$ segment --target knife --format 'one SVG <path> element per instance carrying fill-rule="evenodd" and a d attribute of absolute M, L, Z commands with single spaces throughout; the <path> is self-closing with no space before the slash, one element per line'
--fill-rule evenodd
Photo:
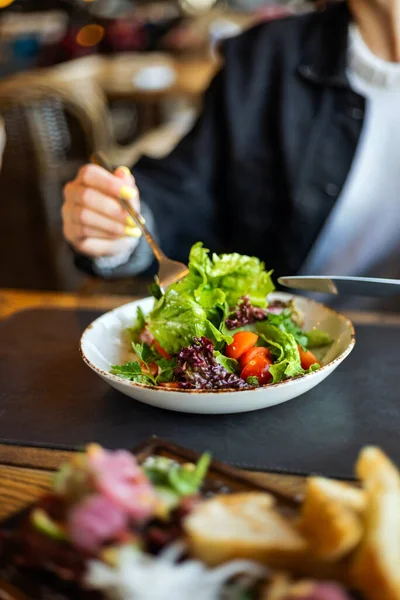
<path fill-rule="evenodd" d="M 339 276 L 292 276 L 290 277 L 281 277 L 277 280 L 282 286 L 302 290 L 331 294 L 337 294 L 377 297 L 390 297 L 400 295 L 400 279 L 394 279 L 373 278 L 361 277 Z"/>

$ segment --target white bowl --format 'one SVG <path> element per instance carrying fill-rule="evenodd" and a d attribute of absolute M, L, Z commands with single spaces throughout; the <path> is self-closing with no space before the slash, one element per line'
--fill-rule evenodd
<path fill-rule="evenodd" d="M 153 306 L 153 298 L 147 298 L 124 305 L 105 314 L 95 320 L 83 333 L 80 344 L 81 355 L 86 364 L 110 385 L 126 395 L 149 405 L 180 412 L 210 414 L 222 414 L 246 412 L 274 406 L 297 397 L 313 388 L 330 375 L 351 352 L 355 344 L 355 337 L 353 325 L 345 316 L 317 302 L 303 297 L 280 293 L 272 293 L 269 299 L 295 300 L 295 304 L 304 316 L 304 329 L 309 330 L 316 326 L 325 331 L 333 338 L 334 342 L 318 356 L 322 366 L 319 370 L 296 379 L 289 380 L 276 384 L 249 390 L 185 390 L 160 388 L 134 383 L 109 373 L 112 364 L 120 364 L 127 359 L 127 347 L 123 339 L 123 330 L 133 324 L 138 306 L 147 314 Z"/>

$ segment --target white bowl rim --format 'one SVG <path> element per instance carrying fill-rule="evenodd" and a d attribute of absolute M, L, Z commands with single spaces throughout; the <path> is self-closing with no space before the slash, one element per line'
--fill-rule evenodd
<path fill-rule="evenodd" d="M 279 387 L 292 385 L 305 378 L 310 378 L 328 370 L 331 371 L 333 365 L 337 365 L 343 361 L 352 351 L 356 342 L 355 328 L 351 320 L 342 313 L 334 309 L 312 299 L 301 296 L 291 295 L 294 298 L 301 298 L 309 303 L 323 308 L 345 322 L 350 330 L 351 339 L 349 344 L 343 352 L 332 361 L 327 364 L 322 366 L 317 370 L 295 378 L 290 378 L 278 383 L 246 389 L 229 388 L 223 389 L 194 389 L 172 388 L 137 383 L 107 372 L 93 364 L 86 355 L 83 349 L 83 345 L 84 339 L 88 331 L 101 319 L 107 314 L 111 314 L 118 311 L 122 308 L 139 301 L 151 298 L 150 297 L 140 298 L 127 303 L 106 312 L 98 317 L 86 327 L 80 339 L 79 348 L 80 353 L 83 360 L 89 367 L 101 376 L 120 384 L 127 385 L 131 387 L 151 390 L 159 393 L 159 392 L 191 394 L 203 394 L 244 393 L 260 393 L 269 389 L 276 389 Z"/>

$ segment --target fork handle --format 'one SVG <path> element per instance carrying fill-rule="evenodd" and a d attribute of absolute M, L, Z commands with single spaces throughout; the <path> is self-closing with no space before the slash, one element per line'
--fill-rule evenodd
<path fill-rule="evenodd" d="M 151 248 L 156 258 L 159 263 L 165 258 L 165 255 L 158 245 L 138 214 L 132 207 L 129 202 L 122 198 L 119 198 L 118 200 L 120 204 L 128 213 L 133 219 L 139 228 L 142 232 L 144 236 Z"/>
<path fill-rule="evenodd" d="M 133 208 L 128 201 L 120 197 L 118 199 L 119 204 L 123 207 L 133 219 L 141 231 L 152 250 L 156 258 L 159 263 L 166 258 L 165 255 L 152 236 L 138 214 Z M 91 157 L 91 162 L 92 162 L 112 173 L 115 172 L 110 162 L 103 152 L 96 152 Z"/>

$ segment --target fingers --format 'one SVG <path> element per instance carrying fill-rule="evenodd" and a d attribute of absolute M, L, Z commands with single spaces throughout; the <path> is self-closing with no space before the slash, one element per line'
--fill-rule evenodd
<path fill-rule="evenodd" d="M 112 174 L 98 166 L 90 164 L 82 168 L 75 180 L 67 184 L 64 189 L 64 202 L 62 210 L 64 236 L 78 251 L 91 257 L 107 256 L 120 251 L 119 246 L 130 238 L 138 238 L 141 234 L 128 214 L 120 205 L 117 199 L 122 196 L 132 204 L 136 211 L 140 212 L 139 193 L 135 185 L 135 180 L 127 167 L 120 167 Z"/>
<path fill-rule="evenodd" d="M 91 237 L 79 240 L 76 245 L 76 249 L 82 254 L 84 254 L 93 258 L 98 258 L 106 256 L 114 256 L 131 249 L 133 244 L 129 238 L 122 238 L 115 240 L 110 240 L 102 238 Z"/>
<path fill-rule="evenodd" d="M 101 238 L 86 238 L 79 241 L 75 244 L 76 249 L 82 254 L 89 256 L 93 258 L 99 258 L 105 256 L 112 256 L 116 253 L 114 240 L 108 240 Z"/>
<path fill-rule="evenodd" d="M 68 199 L 75 209 L 79 206 L 82 211 L 84 209 L 101 214 L 111 219 L 124 223 L 126 220 L 126 213 L 116 200 L 96 190 L 96 189 L 83 186 L 76 182 L 71 183 L 73 184 L 67 184 L 66 191 L 68 194 Z"/>
<path fill-rule="evenodd" d="M 121 183 L 120 178 L 118 178 L 101 167 L 93 164 L 85 164 L 79 171 L 76 180 L 79 184 L 85 187 L 92 188 L 104 193 L 105 195 L 118 198 Z"/>
<path fill-rule="evenodd" d="M 101 237 L 106 237 L 115 239 L 126 236 L 136 238 L 140 237 L 140 231 L 137 227 L 133 227 L 128 220 L 123 223 L 116 221 L 96 212 L 78 205 L 73 205 L 69 218 L 69 222 L 73 227 L 74 237 L 89 237 L 94 230 L 101 232 Z"/>
<path fill-rule="evenodd" d="M 84 187 L 82 190 L 78 189 L 72 192 L 82 204 L 72 204 L 69 209 L 69 217 L 73 224 L 82 226 L 83 235 L 87 235 L 84 233 L 86 228 L 92 228 L 100 230 L 115 237 L 120 237 L 126 235 L 138 238 L 139 232 L 132 220 L 119 206 L 114 200 L 102 195 L 95 191 Z"/>
<path fill-rule="evenodd" d="M 78 174 L 77 181 L 80 185 L 89 188 L 93 188 L 105 195 L 117 199 L 123 190 L 125 197 L 130 196 L 129 200 L 137 203 L 139 195 L 137 189 L 134 185 L 134 179 L 131 175 L 128 181 L 127 168 L 120 167 L 118 170 L 119 176 L 115 175 L 96 165 L 90 164 L 82 167 Z M 125 185 L 121 185 L 121 174 L 124 174 L 124 178 Z M 134 207 L 139 208 L 138 205 Z M 125 189 L 127 187 L 129 191 Z"/>
<path fill-rule="evenodd" d="M 101 229 L 96 228 L 73 223 L 70 228 L 73 230 L 73 239 L 78 240 L 89 238 L 97 238 L 113 240 L 119 239 L 123 236 L 116 235 Z"/>

